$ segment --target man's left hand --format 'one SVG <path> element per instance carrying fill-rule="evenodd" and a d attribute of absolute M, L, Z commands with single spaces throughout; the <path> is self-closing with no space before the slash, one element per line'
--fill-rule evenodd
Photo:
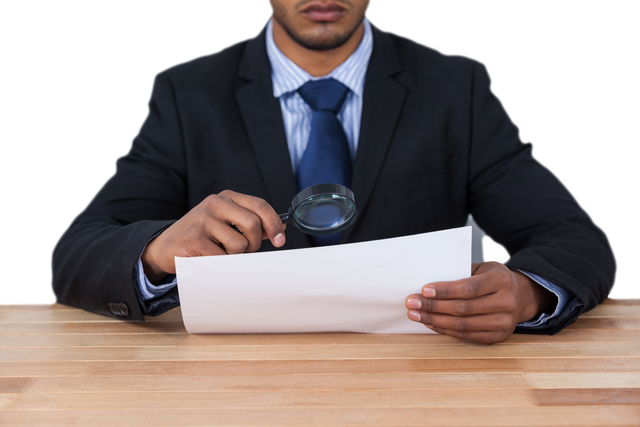
<path fill-rule="evenodd" d="M 486 343 L 496 343 L 506 340 L 513 332 L 517 324 L 537 318 L 542 312 L 551 313 L 557 303 L 556 296 L 520 272 L 508 269 L 505 265 L 494 262 L 473 264 L 471 278 L 448 282 L 438 282 L 425 285 L 421 295 L 412 295 L 407 298 L 406 305 L 410 319 L 424 324 L 435 332 L 463 339 Z"/>

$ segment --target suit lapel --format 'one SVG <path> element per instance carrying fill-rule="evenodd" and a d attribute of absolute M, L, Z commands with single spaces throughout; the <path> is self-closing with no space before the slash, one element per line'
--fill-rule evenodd
<path fill-rule="evenodd" d="M 383 163 L 395 129 L 405 99 L 406 89 L 396 82 L 392 77 L 401 71 L 401 66 L 398 60 L 389 35 L 383 33 L 373 26 L 374 46 L 367 71 L 364 90 L 361 129 L 353 172 L 352 189 L 355 195 L 358 208 L 361 213 L 365 209 Z M 355 223 L 341 235 L 341 242 L 345 243 L 358 221 L 357 218 Z"/>
<path fill-rule="evenodd" d="M 279 101 L 273 95 L 270 64 L 266 53 L 265 40 L 265 30 L 259 36 L 248 43 L 239 68 L 239 77 L 247 82 L 237 90 L 236 97 L 260 172 L 273 206 L 279 213 L 286 212 L 296 194 L 295 181 L 291 167 L 290 159 Z M 287 240 L 294 248 L 301 248 L 310 246 L 307 238 L 304 234 L 294 231 L 287 233 Z"/>

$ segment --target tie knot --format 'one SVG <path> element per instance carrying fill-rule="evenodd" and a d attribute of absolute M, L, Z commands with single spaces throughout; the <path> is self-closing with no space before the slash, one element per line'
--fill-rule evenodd
<path fill-rule="evenodd" d="M 303 99 L 314 111 L 325 110 L 329 110 L 336 114 L 338 113 L 345 99 L 347 93 L 349 89 L 343 84 L 333 78 L 329 78 L 307 82 L 297 90 Z"/>

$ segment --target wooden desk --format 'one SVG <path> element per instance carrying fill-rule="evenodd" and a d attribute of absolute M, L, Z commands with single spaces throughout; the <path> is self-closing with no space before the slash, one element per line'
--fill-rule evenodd
<path fill-rule="evenodd" d="M 504 343 L 490 346 L 464 342 L 445 336 L 330 334 L 278 335 L 186 335 L 178 309 L 142 324 L 126 323 L 63 306 L 0 306 L 0 426 L 112 426 L 271 425 L 455 426 L 548 425 L 601 426 L 640 425 L 640 300 L 610 300 L 556 336 L 515 335 Z"/>

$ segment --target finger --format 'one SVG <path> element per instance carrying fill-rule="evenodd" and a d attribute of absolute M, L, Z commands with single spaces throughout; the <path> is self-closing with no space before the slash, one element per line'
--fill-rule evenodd
<path fill-rule="evenodd" d="M 254 252 L 260 248 L 262 241 L 263 226 L 260 217 L 255 213 L 236 203 L 231 197 L 237 197 L 238 193 L 234 193 L 229 191 L 221 192 L 218 196 L 211 197 L 211 202 L 208 208 L 209 214 L 217 221 L 225 224 L 235 232 L 241 234 L 247 240 L 248 244 L 244 249 L 245 252 Z M 229 239 L 229 243 L 239 243 L 239 241 L 235 241 L 228 232 L 224 235 Z M 234 250 L 229 253 L 239 253 Z M 233 230 L 234 226 L 238 230 Z M 220 227 L 216 230 L 222 230 Z M 218 237 L 214 234 L 213 237 Z"/>
<path fill-rule="evenodd" d="M 515 328 L 515 323 L 512 316 L 501 314 L 486 314 L 473 316 L 461 317 L 442 314 L 427 313 L 415 310 L 409 310 L 408 315 L 410 319 L 423 324 L 461 332 L 478 331 L 494 331 L 509 330 Z"/>
<path fill-rule="evenodd" d="M 285 244 L 284 225 L 273 207 L 261 198 L 226 190 L 219 194 L 227 198 L 248 211 L 254 213 L 258 218 L 260 222 L 259 242 L 254 242 L 253 233 L 249 239 L 250 243 L 248 252 L 257 251 L 263 238 L 268 238 L 275 247 L 280 247 Z M 244 233 L 239 224 L 235 224 L 240 230 Z M 256 224 L 249 223 L 250 228 Z"/>
<path fill-rule="evenodd" d="M 511 278 L 507 271 L 503 271 L 504 264 L 497 267 L 491 267 L 487 268 L 483 265 L 480 266 L 476 275 L 463 279 L 446 282 L 436 282 L 425 285 L 422 289 L 422 295 L 428 298 L 445 299 L 469 299 L 491 294 L 498 291 L 506 286 L 511 286 Z M 483 263 L 486 264 L 499 264 L 497 263 Z"/>
<path fill-rule="evenodd" d="M 490 344 L 501 342 L 508 338 L 511 334 L 504 331 L 484 331 L 462 332 L 456 331 L 435 327 L 431 327 L 430 329 L 442 335 L 447 335 L 464 340 Z"/>
<path fill-rule="evenodd" d="M 415 309 L 420 311 L 463 316 L 504 312 L 514 312 L 517 307 L 517 303 L 513 295 L 505 293 L 497 292 L 492 294 L 470 299 L 439 300 L 434 298 L 426 298 L 421 295 L 411 295 L 406 302 L 406 307 L 410 309 Z"/>
<path fill-rule="evenodd" d="M 423 287 L 422 293 L 423 297 L 441 299 L 469 299 L 479 297 L 493 293 L 500 289 L 500 283 L 494 280 L 488 275 L 479 275 L 455 281 L 445 282 L 436 282 L 428 284 Z"/>
<path fill-rule="evenodd" d="M 269 239 L 269 238 L 265 230 L 263 228 L 262 233 L 262 240 L 264 240 Z M 283 224 L 283 227 L 286 232 L 287 224 Z"/>
<path fill-rule="evenodd" d="M 203 203 L 207 217 L 199 224 L 205 231 L 211 241 L 225 248 L 226 253 L 233 254 L 256 251 L 261 245 L 263 234 L 263 228 L 261 219 L 257 214 L 236 203 L 234 199 L 246 203 L 244 198 L 252 197 L 226 190 L 218 195 L 209 196 Z M 261 200 L 256 198 L 252 199 Z"/>
<path fill-rule="evenodd" d="M 210 244 L 214 246 L 218 245 L 223 248 L 225 254 L 239 254 L 249 251 L 250 241 L 248 237 L 249 233 L 244 234 L 233 228 L 225 222 L 222 222 L 212 218 L 212 220 L 207 222 L 205 229 Z M 199 247 L 200 252 L 209 250 L 213 252 L 217 252 L 214 248 L 209 249 L 209 244 L 201 243 Z M 213 253 L 214 256 L 220 253 Z M 253 239 L 255 240 L 255 231 Z"/>

